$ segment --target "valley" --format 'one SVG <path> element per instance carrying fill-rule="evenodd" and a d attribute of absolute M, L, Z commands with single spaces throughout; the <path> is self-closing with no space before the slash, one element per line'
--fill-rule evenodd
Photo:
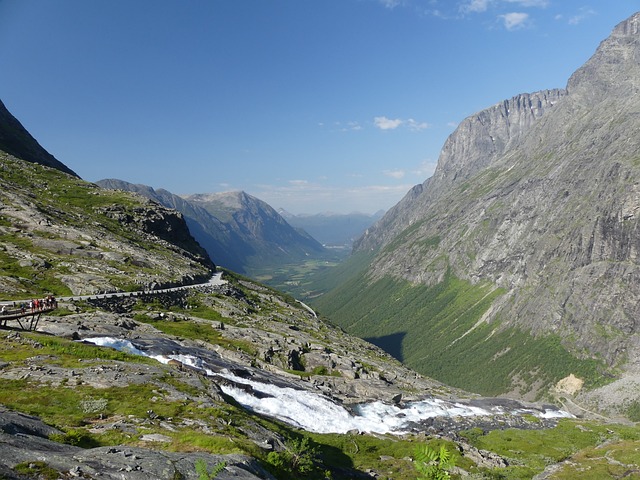
<path fill-rule="evenodd" d="M 567 87 L 517 95 L 465 118 L 445 143 L 434 175 L 410 190 L 401 202 L 380 216 L 291 216 L 242 191 L 181 195 L 113 178 L 90 184 L 47 152 L 0 102 L 0 299 L 2 304 L 54 295 L 59 303 L 27 328 L 9 316 L 0 325 L 0 479 L 248 480 L 313 478 L 322 480 L 447 478 L 504 479 L 640 478 L 640 219 L 639 104 L 640 13 L 617 25 L 591 58 L 568 79 Z M 321 242 L 304 229 L 326 234 Z"/>

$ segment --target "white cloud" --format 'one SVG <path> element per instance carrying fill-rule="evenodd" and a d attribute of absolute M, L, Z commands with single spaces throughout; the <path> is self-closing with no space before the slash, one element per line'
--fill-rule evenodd
<path fill-rule="evenodd" d="M 399 118 L 393 119 L 388 118 L 385 116 L 379 116 L 374 118 L 374 125 L 378 128 L 382 130 L 394 130 L 402 126 L 407 128 L 412 131 L 419 131 L 424 130 L 432 126 L 426 122 L 421 122 L 411 118 L 404 120 Z"/>
<path fill-rule="evenodd" d="M 403 179 L 406 173 L 404 170 L 398 169 L 394 169 L 396 170 L 387 170 L 383 172 L 384 175 L 393 178 L 398 179 Z"/>
<path fill-rule="evenodd" d="M 503 0 L 509 3 L 514 3 L 519 5 L 523 7 L 534 7 L 545 8 L 550 4 L 549 0 Z"/>
<path fill-rule="evenodd" d="M 459 9 L 461 12 L 466 14 L 471 13 L 482 13 L 487 12 L 490 8 L 494 6 L 498 7 L 501 3 L 514 4 L 524 8 L 545 8 L 550 5 L 550 0 L 466 0 L 460 5 Z"/>
<path fill-rule="evenodd" d="M 305 184 L 271 185 L 256 185 L 249 193 L 266 202 L 274 208 L 282 208 L 294 214 L 311 214 L 330 211 L 338 213 L 348 213 L 356 211 L 368 213 L 373 213 L 379 210 L 387 210 L 397 203 L 414 186 L 410 184 L 376 185 L 350 186 L 340 187 L 309 182 Z"/>
<path fill-rule="evenodd" d="M 385 7 L 391 9 L 403 4 L 403 0 L 379 0 L 379 3 L 383 5 Z"/>
<path fill-rule="evenodd" d="M 571 25 L 576 25 L 580 23 L 589 17 L 594 15 L 596 14 L 595 10 L 586 8 L 582 8 L 579 13 L 569 18 L 568 23 Z"/>
<path fill-rule="evenodd" d="M 419 122 L 411 118 L 410 118 L 405 122 L 409 129 L 413 131 L 418 131 L 426 129 L 430 127 L 429 123 L 423 122 Z"/>
<path fill-rule="evenodd" d="M 498 19 L 499 18 L 503 20 L 505 28 L 510 31 L 511 31 L 526 27 L 529 19 L 529 14 L 525 13 L 517 12 L 513 12 L 502 15 L 499 15 Z"/>
<path fill-rule="evenodd" d="M 359 122 L 353 121 L 343 122 L 337 121 L 332 124 L 334 128 L 338 131 L 344 132 L 351 131 L 358 131 L 363 129 Z M 319 123 L 319 127 L 324 127 L 325 123 Z"/>
<path fill-rule="evenodd" d="M 465 13 L 481 13 L 487 11 L 492 0 L 470 0 L 462 5 L 461 4 L 460 10 Z"/>
<path fill-rule="evenodd" d="M 385 116 L 379 116 L 374 118 L 374 123 L 376 127 L 382 130 L 393 130 L 399 127 L 404 122 L 400 119 L 390 119 Z"/>
<path fill-rule="evenodd" d="M 437 165 L 437 161 L 428 160 L 424 160 L 416 169 L 412 171 L 412 173 L 422 179 L 430 178 L 433 174 Z"/>
<path fill-rule="evenodd" d="M 310 183 L 306 180 L 290 180 L 288 183 L 293 186 L 306 186 Z"/>

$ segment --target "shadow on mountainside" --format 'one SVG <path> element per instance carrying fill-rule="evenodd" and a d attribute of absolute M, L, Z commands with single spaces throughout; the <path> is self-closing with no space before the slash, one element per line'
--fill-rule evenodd
<path fill-rule="evenodd" d="M 364 340 L 381 348 L 389 354 L 401 362 L 405 361 L 402 351 L 402 345 L 407 332 L 399 332 L 394 334 L 378 337 L 374 337 L 364 338 Z"/>

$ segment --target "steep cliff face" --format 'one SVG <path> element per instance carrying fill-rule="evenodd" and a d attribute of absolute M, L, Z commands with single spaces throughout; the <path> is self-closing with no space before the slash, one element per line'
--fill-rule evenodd
<path fill-rule="evenodd" d="M 389 239 L 412 223 L 420 219 L 425 208 L 440 195 L 445 194 L 455 185 L 464 182 L 496 161 L 511 147 L 517 144 L 527 133 L 532 126 L 566 96 L 566 90 L 554 89 L 527 94 L 521 94 L 496 104 L 463 120 L 455 131 L 446 141 L 441 152 L 434 175 L 422 184 L 416 186 L 375 226 L 355 244 L 355 249 L 380 247 Z"/>
<path fill-rule="evenodd" d="M 433 179 L 434 189 L 441 189 L 467 179 L 490 165 L 510 148 L 517 144 L 535 123 L 560 100 L 567 94 L 565 90 L 554 89 L 528 94 L 521 94 L 499 103 L 464 120 L 444 144 Z"/>
<path fill-rule="evenodd" d="M 22 125 L 6 108 L 4 104 L 0 101 L 0 150 L 26 161 L 54 168 L 74 176 L 78 175 L 48 152 L 40 145 Z"/>
<path fill-rule="evenodd" d="M 445 144 L 434 176 L 413 190 L 358 242 L 357 249 L 379 252 L 367 273 L 370 282 L 385 278 L 402 279 L 415 285 L 438 286 L 451 274 L 474 285 L 491 284 L 501 292 L 481 316 L 481 322 L 492 323 L 500 330 L 513 325 L 538 337 L 557 335 L 567 349 L 580 358 L 596 358 L 611 366 L 627 362 L 628 369 L 640 360 L 640 234 L 640 156 L 638 80 L 640 76 L 640 15 L 636 14 L 615 28 L 611 36 L 601 44 L 594 56 L 569 79 L 567 90 L 552 90 L 512 98 L 464 120 Z"/>

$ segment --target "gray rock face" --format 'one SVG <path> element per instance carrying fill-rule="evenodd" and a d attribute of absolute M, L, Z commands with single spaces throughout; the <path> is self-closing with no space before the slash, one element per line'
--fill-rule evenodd
<path fill-rule="evenodd" d="M 393 244 L 393 250 L 381 250 L 368 273 L 374 278 L 390 276 L 428 285 L 438 284 L 449 267 L 456 276 L 474 283 L 487 281 L 506 290 L 483 320 L 499 319 L 537 334 L 558 333 L 570 348 L 605 359 L 608 364 L 640 362 L 640 274 L 638 230 L 640 226 L 640 137 L 636 134 L 640 127 L 638 83 L 640 76 L 640 13 L 617 25 L 610 37 L 603 42 L 590 60 L 571 77 L 566 90 L 550 90 L 512 98 L 464 120 L 445 144 L 434 176 L 415 188 L 356 244 L 359 250 L 373 250 Z M 428 238 L 438 238 L 438 247 L 420 250 L 416 245 Z"/>
<path fill-rule="evenodd" d="M 463 120 L 454 133 L 445 141 L 432 182 L 435 189 L 443 189 L 453 184 L 464 181 L 491 164 L 512 146 L 516 145 L 536 122 L 567 94 L 565 90 L 554 89 L 528 94 L 521 94 L 504 101 Z"/>
<path fill-rule="evenodd" d="M 436 201 L 453 187 L 462 183 L 495 162 L 510 148 L 522 140 L 532 126 L 566 96 L 566 90 L 554 89 L 531 93 L 520 94 L 464 119 L 453 134 L 444 143 L 434 175 L 421 184 L 416 186 L 372 228 L 354 244 L 354 250 L 377 248 L 385 244 L 408 225 L 422 218 L 425 210 L 431 202 Z"/>
<path fill-rule="evenodd" d="M 154 237 L 164 240 L 167 244 L 179 247 L 193 260 L 206 265 L 210 268 L 215 268 L 207 253 L 191 235 L 184 218 L 180 212 L 161 205 L 145 202 L 143 206 L 127 209 L 119 205 L 111 205 L 98 211 L 109 217 L 118 220 L 121 224 L 130 225 L 136 230 L 140 230 Z"/>
<path fill-rule="evenodd" d="M 48 439 L 49 435 L 63 433 L 58 430 L 48 426 L 38 419 L 8 410 L 0 405 L 0 443 L 2 447 L 0 458 L 0 474 L 7 479 L 18 479 L 23 478 L 11 470 L 18 464 L 34 464 L 42 462 L 66 477 L 143 480 L 152 480 L 181 478 L 186 480 L 199 478 L 194 465 L 199 460 L 205 461 L 209 469 L 225 461 L 226 467 L 216 478 L 223 480 L 229 478 L 248 480 L 274 478 L 263 469 L 255 459 L 240 455 L 214 455 L 203 453 L 176 453 L 137 447 L 104 447 L 85 449 L 55 442 Z"/>

